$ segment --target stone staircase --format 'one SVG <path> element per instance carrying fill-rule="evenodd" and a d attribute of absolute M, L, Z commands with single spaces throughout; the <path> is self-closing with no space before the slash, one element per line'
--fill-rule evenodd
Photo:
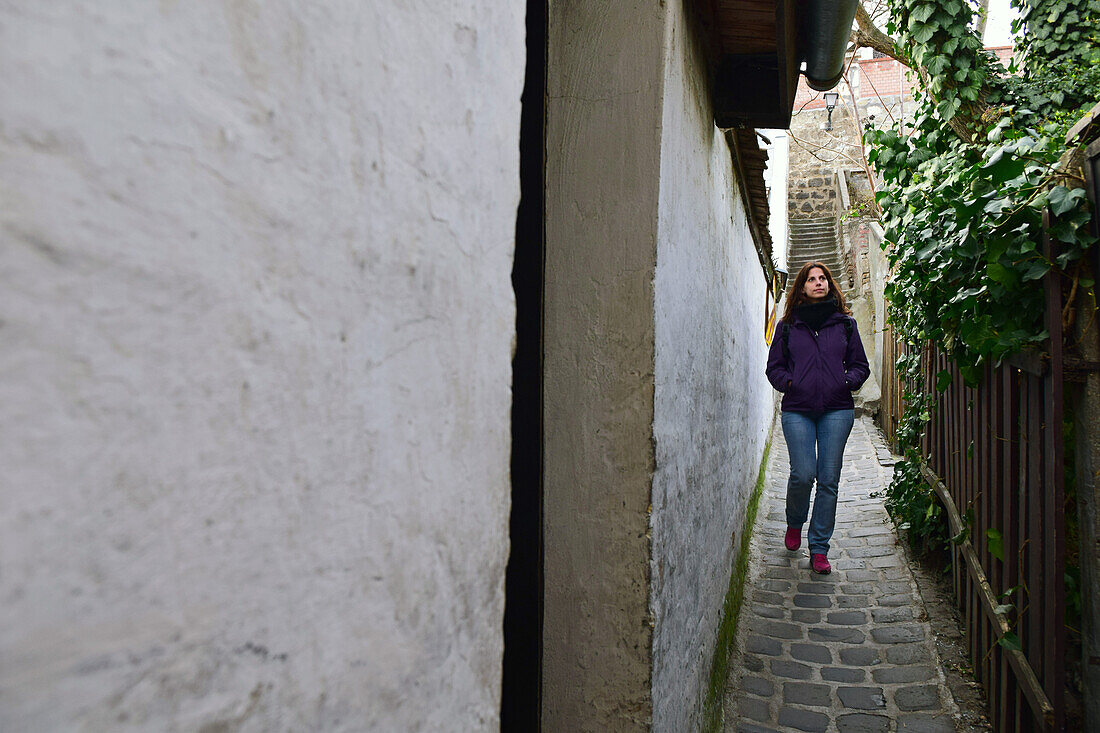
<path fill-rule="evenodd" d="M 837 222 L 833 216 L 792 220 L 789 221 L 789 244 L 788 265 L 792 281 L 802 265 L 810 261 L 822 262 L 829 268 L 858 320 L 867 326 L 870 313 L 866 309 L 866 299 L 862 298 L 851 272 L 846 265 L 842 255 Z M 880 394 L 877 374 L 855 395 L 856 415 L 877 413 Z M 870 338 L 870 332 L 861 328 L 866 348 L 873 348 L 874 343 Z"/>
<path fill-rule="evenodd" d="M 789 241 L 788 268 L 792 281 L 803 264 L 810 261 L 820 261 L 828 267 L 846 297 L 850 297 L 855 289 L 855 283 L 851 281 L 851 276 L 844 265 L 839 246 L 837 224 L 834 216 L 802 219 L 793 219 L 789 221 Z"/>

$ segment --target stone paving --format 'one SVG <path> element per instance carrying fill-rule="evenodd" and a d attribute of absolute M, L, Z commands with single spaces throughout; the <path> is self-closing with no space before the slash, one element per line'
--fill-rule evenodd
<path fill-rule="evenodd" d="M 788 457 L 781 429 L 776 419 L 759 514 L 753 532 L 749 570 L 724 704 L 726 732 L 759 733 L 766 731 L 896 731 L 900 733 L 943 733 L 956 731 L 957 708 L 947 688 L 917 588 L 881 499 L 869 496 L 889 483 L 893 462 L 873 424 L 866 418 L 857 419 L 845 452 L 835 530 L 829 555 L 834 572 L 821 576 L 810 571 L 805 535 L 799 552 L 788 552 L 782 542 Z"/>

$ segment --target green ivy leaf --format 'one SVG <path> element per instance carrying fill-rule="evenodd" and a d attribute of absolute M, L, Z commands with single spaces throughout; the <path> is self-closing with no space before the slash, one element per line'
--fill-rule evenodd
<path fill-rule="evenodd" d="M 1024 282 L 1038 279 L 1044 276 L 1050 269 L 1049 265 L 1046 262 L 1038 261 L 1031 264 L 1023 275 Z"/>
<path fill-rule="evenodd" d="M 1004 558 L 1003 549 L 1003 539 L 1002 535 L 998 530 L 990 528 L 986 531 L 987 543 L 987 549 L 993 557 L 1003 562 Z"/>
<path fill-rule="evenodd" d="M 1013 651 L 1018 651 L 1022 650 L 1022 645 L 1018 635 L 1010 631 L 999 638 L 997 643 L 1004 648 Z"/>
<path fill-rule="evenodd" d="M 1052 225 L 1047 229 L 1048 233 L 1054 238 L 1064 242 L 1070 242 L 1075 241 L 1078 227 L 1073 221 L 1067 220 L 1059 220 Z"/>
<path fill-rule="evenodd" d="M 925 44 L 934 36 L 935 29 L 932 25 L 918 22 L 910 25 L 910 34 L 914 42 L 920 44 Z"/>
<path fill-rule="evenodd" d="M 987 265 L 987 274 L 989 278 L 996 282 L 1006 285 L 1014 285 L 1018 277 L 1016 273 L 998 262 L 994 262 Z"/>
<path fill-rule="evenodd" d="M 925 3 L 915 7 L 910 16 L 910 28 L 914 25 L 926 22 L 933 14 L 936 9 L 935 5 L 931 3 Z"/>
<path fill-rule="evenodd" d="M 947 370 L 942 370 L 936 374 L 936 387 L 938 391 L 943 392 L 949 387 L 953 379 L 951 372 Z"/>
<path fill-rule="evenodd" d="M 1063 215 L 1073 209 L 1084 199 L 1086 195 L 1084 189 L 1070 189 L 1064 186 L 1059 185 L 1051 189 L 1047 196 L 1047 203 L 1050 207 L 1052 212 L 1057 216 Z"/>

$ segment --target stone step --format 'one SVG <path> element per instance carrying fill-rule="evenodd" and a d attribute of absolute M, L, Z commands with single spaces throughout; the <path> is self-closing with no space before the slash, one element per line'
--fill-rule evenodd
<path fill-rule="evenodd" d="M 835 240 L 824 242 L 805 243 L 792 240 L 790 250 L 822 253 L 827 252 L 837 252 L 837 245 Z"/>
<path fill-rule="evenodd" d="M 835 251 L 837 247 L 836 240 L 827 240 L 810 242 L 800 241 L 795 239 L 791 239 L 791 249 L 796 249 L 806 251 L 823 251 L 830 250 Z"/>
<path fill-rule="evenodd" d="M 791 250 L 791 254 L 806 260 L 815 260 L 824 261 L 828 263 L 841 261 L 834 251 L 824 252 L 817 252 L 802 250 L 796 248 Z"/>
<path fill-rule="evenodd" d="M 791 260 L 792 266 L 797 265 L 796 270 L 807 262 L 820 262 L 826 265 L 835 275 L 841 267 L 839 263 L 827 261 L 820 258 L 810 257 L 798 257 Z"/>
<path fill-rule="evenodd" d="M 800 218 L 788 220 L 791 226 L 836 226 L 835 218 L 831 217 L 807 218 Z"/>
<path fill-rule="evenodd" d="M 841 265 L 836 262 L 832 262 L 821 258 L 811 257 L 794 257 L 789 260 L 789 264 L 793 269 L 791 275 L 795 274 L 800 267 L 807 262 L 820 262 L 826 265 L 834 275 L 835 278 L 841 270 Z"/>
<path fill-rule="evenodd" d="M 834 257 L 825 257 L 817 256 L 812 254 L 793 252 L 792 255 L 791 260 L 800 262 L 815 261 L 824 263 L 833 269 L 840 264 L 839 260 Z"/>

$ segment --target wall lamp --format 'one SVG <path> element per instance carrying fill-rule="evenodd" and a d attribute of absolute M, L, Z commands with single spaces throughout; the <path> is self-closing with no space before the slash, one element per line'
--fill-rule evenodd
<path fill-rule="evenodd" d="M 838 99 L 839 93 L 830 91 L 823 94 L 826 107 L 828 111 L 828 118 L 826 130 L 832 130 L 831 121 L 831 115 L 836 106 Z"/>

